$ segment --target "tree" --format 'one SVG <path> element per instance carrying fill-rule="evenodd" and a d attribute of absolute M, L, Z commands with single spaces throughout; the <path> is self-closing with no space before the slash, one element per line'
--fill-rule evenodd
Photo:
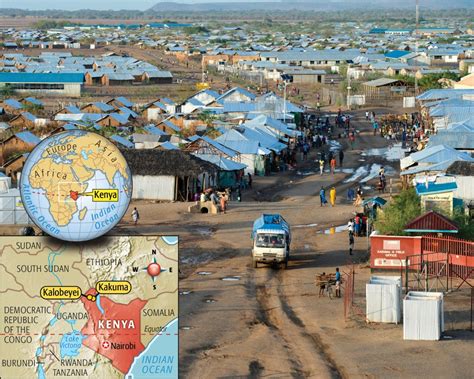
<path fill-rule="evenodd" d="M 198 119 L 206 124 L 207 127 L 211 127 L 216 119 L 217 118 L 215 114 L 214 114 L 209 111 L 203 111 L 198 115 Z"/>
<path fill-rule="evenodd" d="M 10 84 L 7 83 L 6 85 L 0 88 L 0 98 L 5 99 L 10 97 L 14 94 L 14 90 L 11 88 Z"/>
<path fill-rule="evenodd" d="M 460 208 L 455 208 L 454 210 L 452 220 L 458 225 L 459 229 L 458 237 L 470 240 L 474 240 L 474 224 L 471 220 L 469 216 L 464 211 L 464 209 Z"/>
<path fill-rule="evenodd" d="M 377 213 L 377 219 L 375 222 L 375 229 L 382 234 L 391 235 L 407 235 L 404 231 L 406 224 L 415 218 L 421 215 L 421 207 L 420 200 L 416 192 L 415 188 L 409 188 L 411 189 L 404 190 L 398 195 L 394 197 L 392 201 L 382 210 L 379 209 Z"/>

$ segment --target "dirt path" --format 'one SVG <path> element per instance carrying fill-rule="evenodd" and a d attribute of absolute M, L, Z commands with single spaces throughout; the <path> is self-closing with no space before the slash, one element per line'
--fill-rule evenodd
<path fill-rule="evenodd" d="M 317 194 L 321 185 L 328 186 L 339 182 L 337 189 L 342 192 L 347 185 L 341 183 L 348 174 L 295 176 L 295 172 L 286 174 L 269 190 L 276 201 L 251 201 L 232 205 L 229 215 L 216 216 L 216 225 L 210 227 L 213 231 L 207 240 L 189 243 L 182 235 L 182 250 L 184 259 L 195 257 L 197 271 L 185 272 L 181 281 L 180 315 L 181 331 L 181 374 L 185 377 L 294 377 L 333 378 L 346 377 L 345 368 L 338 364 L 320 329 L 307 320 L 305 306 L 295 306 L 294 297 L 313 302 L 315 298 L 314 273 L 324 267 L 347 262 L 347 256 L 339 251 L 335 263 L 327 244 L 321 245 L 320 240 L 325 238 L 316 231 L 330 226 L 345 223 L 355 209 L 342 198 L 336 208 L 320 207 Z M 263 212 L 280 212 L 293 226 L 292 259 L 288 270 L 281 271 L 266 266 L 256 269 L 251 266 L 249 232 L 252 221 Z M 346 166 L 357 165 L 360 150 L 346 151 Z M 362 132 L 359 142 L 360 146 L 374 145 L 373 137 Z M 200 264 L 197 255 L 205 250 L 208 254 Z M 308 161 L 302 167 L 309 170 L 316 163 Z M 354 259 L 359 260 L 364 252 L 359 252 Z M 380 139 L 375 144 L 386 145 L 385 141 Z M 339 301 L 330 305 L 337 308 L 341 305 Z M 338 317 L 340 324 L 342 312 L 339 308 Z M 230 277 L 236 280 L 221 280 Z"/>

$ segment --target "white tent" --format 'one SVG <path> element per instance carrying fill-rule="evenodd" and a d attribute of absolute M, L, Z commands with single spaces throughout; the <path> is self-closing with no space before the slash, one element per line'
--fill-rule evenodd
<path fill-rule="evenodd" d="M 394 323 L 398 324 L 401 319 L 401 278 L 398 276 L 372 276 L 370 280 L 366 285 L 366 314 L 367 320 L 373 322 Z"/>
<path fill-rule="evenodd" d="M 405 297 L 403 301 L 403 319 L 404 325 L 403 332 L 404 340 L 439 340 L 444 329 L 444 306 L 443 293 L 437 292 L 422 292 L 410 291 Z"/>

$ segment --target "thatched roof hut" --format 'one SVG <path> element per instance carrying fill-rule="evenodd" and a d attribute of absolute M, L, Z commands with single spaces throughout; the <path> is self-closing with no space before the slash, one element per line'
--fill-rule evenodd
<path fill-rule="evenodd" d="M 183 201 L 189 201 L 193 199 L 194 195 L 204 189 L 216 185 L 219 168 L 215 165 L 209 162 L 203 160 L 189 153 L 178 150 L 140 149 L 123 149 L 122 152 L 130 167 L 133 177 L 133 199 L 161 200 L 174 201 L 178 200 Z"/>
<path fill-rule="evenodd" d="M 474 176 L 474 164 L 473 162 L 465 161 L 456 161 L 450 165 L 446 171 L 446 173 L 450 175 L 467 176 Z"/>
<path fill-rule="evenodd" d="M 203 173 L 213 174 L 218 171 L 218 167 L 191 154 L 177 150 L 138 149 L 123 149 L 122 152 L 129 165 L 133 175 L 137 175 L 150 176 L 165 175 L 181 177 L 196 177 Z"/>

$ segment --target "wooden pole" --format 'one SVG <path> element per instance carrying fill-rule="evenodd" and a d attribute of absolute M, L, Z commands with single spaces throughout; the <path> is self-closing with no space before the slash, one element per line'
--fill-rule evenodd
<path fill-rule="evenodd" d="M 174 200 L 178 201 L 178 187 L 179 177 L 175 176 L 175 193 Z"/>
<path fill-rule="evenodd" d="M 190 176 L 186 177 L 186 197 L 185 201 L 187 202 L 189 199 L 189 177 Z"/>

